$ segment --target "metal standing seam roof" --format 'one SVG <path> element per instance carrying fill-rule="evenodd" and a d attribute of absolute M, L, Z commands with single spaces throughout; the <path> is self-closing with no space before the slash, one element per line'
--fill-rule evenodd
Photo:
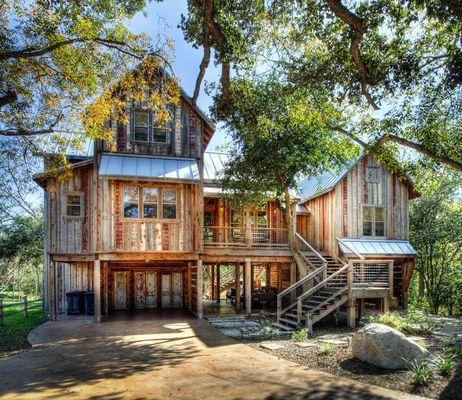
<path fill-rule="evenodd" d="M 99 176 L 106 177 L 155 179 L 175 181 L 200 181 L 199 169 L 197 163 L 194 159 L 186 158 L 148 157 L 116 155 L 103 154 L 99 170 Z"/>
<path fill-rule="evenodd" d="M 415 255 L 417 254 L 415 250 L 412 246 L 409 241 L 404 240 L 382 239 L 357 239 L 341 238 L 340 247 L 343 253 L 351 254 L 351 250 L 342 243 L 344 243 L 361 255 Z"/>
<path fill-rule="evenodd" d="M 204 181 L 219 181 L 220 177 L 220 173 L 224 170 L 226 164 L 230 158 L 229 154 L 218 152 L 205 152 L 203 161 L 204 163 Z"/>

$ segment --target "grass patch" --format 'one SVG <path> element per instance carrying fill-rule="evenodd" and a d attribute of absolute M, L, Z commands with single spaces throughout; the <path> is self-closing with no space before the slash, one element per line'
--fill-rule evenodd
<path fill-rule="evenodd" d="M 300 341 L 307 340 L 309 336 L 308 332 L 306 328 L 303 328 L 298 331 L 292 331 L 291 338 L 291 340 L 296 341 Z"/>
<path fill-rule="evenodd" d="M 396 312 L 391 312 L 380 314 L 375 314 L 370 316 L 362 317 L 360 321 L 361 324 L 374 323 L 378 323 L 386 325 L 408 334 L 418 334 L 429 335 L 436 327 L 436 322 L 432 317 L 419 311 L 411 310 L 406 315 L 402 315 Z"/>
<path fill-rule="evenodd" d="M 416 385 L 427 385 L 431 382 L 435 380 L 435 374 L 433 366 L 427 360 L 418 361 L 409 363 L 409 370 Z"/>
<path fill-rule="evenodd" d="M 324 355 L 329 355 L 333 350 L 333 346 L 331 344 L 327 343 L 323 345 L 321 349 L 321 353 Z"/>
<path fill-rule="evenodd" d="M 27 336 L 30 330 L 41 324 L 47 320 L 47 318 L 41 307 L 39 308 L 29 309 L 27 318 L 24 316 L 23 309 L 23 305 L 20 304 L 15 306 L 4 309 L 3 326 L 0 326 L 0 358 L 2 358 L 13 352 L 23 350 L 28 348 Z M 18 300 L 5 298 L 3 301 L 3 305 L 21 303 Z M 40 304 L 40 301 L 28 303 L 30 307 Z"/>

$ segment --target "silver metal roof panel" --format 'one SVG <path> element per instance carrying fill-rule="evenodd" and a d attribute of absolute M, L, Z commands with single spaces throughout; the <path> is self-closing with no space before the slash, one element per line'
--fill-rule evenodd
<path fill-rule="evenodd" d="M 412 246 L 409 241 L 404 240 L 382 239 L 359 239 L 341 238 L 340 248 L 345 254 L 352 253 L 348 247 L 350 247 L 358 253 L 362 255 L 413 255 L 417 254 L 415 250 Z M 343 245 L 344 242 L 347 246 Z"/>
<path fill-rule="evenodd" d="M 184 158 L 146 157 L 126 155 L 108 154 L 103 154 L 102 157 L 99 171 L 99 175 L 103 177 L 127 179 L 144 179 L 174 181 L 200 181 L 200 176 L 197 163 L 194 159 Z"/>

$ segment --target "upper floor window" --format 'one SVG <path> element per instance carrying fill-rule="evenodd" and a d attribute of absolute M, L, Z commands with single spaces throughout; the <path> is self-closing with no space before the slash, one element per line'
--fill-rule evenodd
<path fill-rule="evenodd" d="M 385 208 L 383 207 L 363 206 L 363 236 L 374 236 L 381 237 L 385 236 Z"/>
<path fill-rule="evenodd" d="M 75 217 L 81 217 L 83 213 L 82 212 L 82 195 L 78 194 L 68 194 L 67 197 L 66 212 L 66 216 Z"/>
<path fill-rule="evenodd" d="M 134 114 L 134 122 L 133 137 L 135 141 L 140 141 L 149 142 L 149 113 L 145 112 L 135 111 Z"/>
<path fill-rule="evenodd" d="M 143 188 L 143 218 L 158 218 L 158 209 L 157 205 L 158 201 L 158 192 L 157 188 Z"/>
<path fill-rule="evenodd" d="M 163 189 L 162 191 L 163 195 L 162 199 L 163 213 L 163 218 L 166 219 L 176 219 L 177 211 L 177 193 L 176 189 Z"/>
<path fill-rule="evenodd" d="M 158 123 L 155 119 L 154 113 L 147 111 L 139 111 L 137 110 L 133 112 L 133 117 L 132 140 L 137 141 L 145 142 L 164 143 L 168 143 L 168 134 L 169 130 L 165 124 Z"/>
<path fill-rule="evenodd" d="M 124 187 L 124 195 L 123 199 L 124 203 L 124 218 L 139 218 L 139 203 L 138 199 L 139 191 L 137 187 Z"/>
<path fill-rule="evenodd" d="M 379 183 L 380 178 L 379 177 L 379 168 L 377 167 L 367 167 L 366 170 L 366 181 L 370 183 Z"/>

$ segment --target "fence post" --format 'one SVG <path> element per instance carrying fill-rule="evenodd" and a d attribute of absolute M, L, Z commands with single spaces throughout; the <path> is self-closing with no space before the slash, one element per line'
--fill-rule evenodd
<path fill-rule="evenodd" d="M 0 326 L 3 326 L 3 300 L 4 299 L 0 298 Z"/>
<path fill-rule="evenodd" d="M 27 296 L 28 295 L 24 296 L 24 317 L 28 318 L 28 305 Z"/>

